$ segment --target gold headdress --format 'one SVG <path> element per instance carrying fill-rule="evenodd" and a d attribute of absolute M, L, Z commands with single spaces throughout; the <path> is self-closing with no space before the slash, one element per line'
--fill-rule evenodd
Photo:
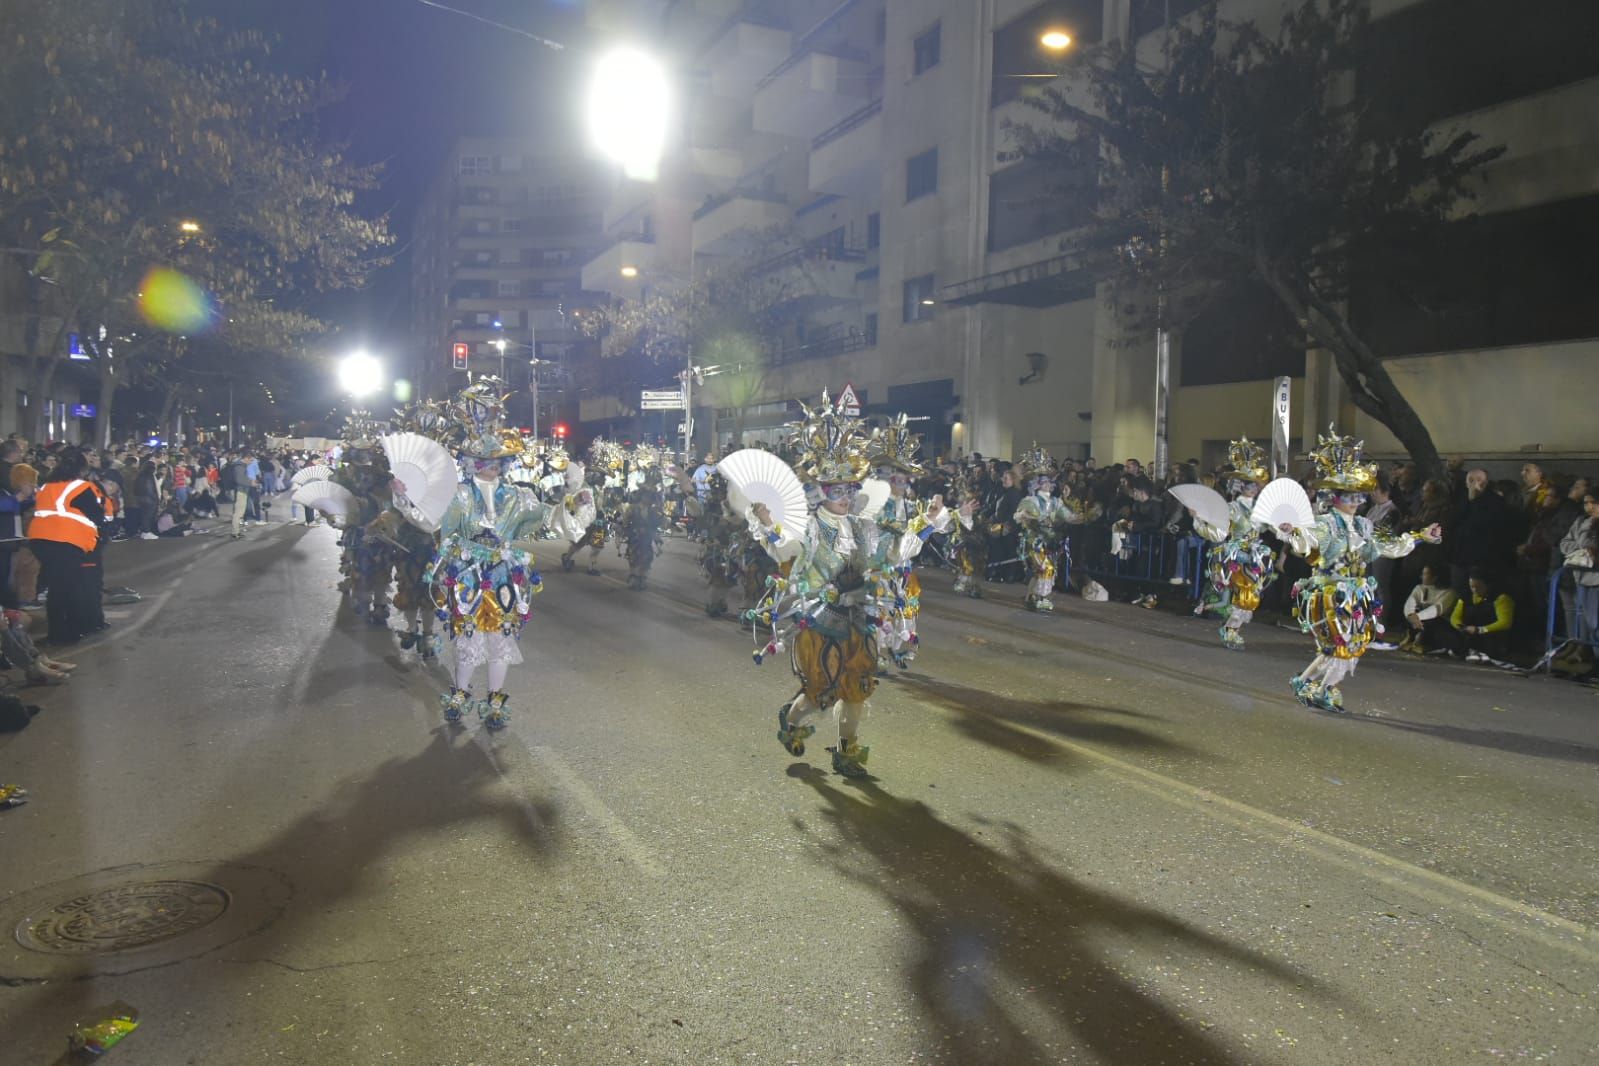
<path fill-rule="evenodd" d="M 501 381 L 486 376 L 460 392 L 448 403 L 447 414 L 460 436 L 456 446 L 460 452 L 473 459 L 491 459 L 512 457 L 522 453 L 524 446 L 520 433 L 514 428 L 505 426 L 505 394 L 501 392 Z"/>
<path fill-rule="evenodd" d="M 814 408 L 801 404 L 805 416 L 802 422 L 791 424 L 788 443 L 795 453 L 793 464 L 802 479 L 827 484 L 863 481 L 873 466 L 867 453 L 869 435 L 860 419 L 846 415 L 835 406 L 824 391 L 820 404 Z"/>
<path fill-rule="evenodd" d="M 599 437 L 592 440 L 589 451 L 591 469 L 603 472 L 618 472 L 622 469 L 625 458 L 625 453 L 622 447 L 615 442 Z"/>
<path fill-rule="evenodd" d="M 908 415 L 901 413 L 888 421 L 885 425 L 873 431 L 868 446 L 868 456 L 873 469 L 887 467 L 911 477 L 921 476 L 926 471 L 915 458 L 921 443 L 919 434 L 912 433 L 908 427 Z"/>
<path fill-rule="evenodd" d="M 1032 448 L 1021 455 L 1017 463 L 1021 471 L 1020 481 L 1025 484 L 1040 478 L 1054 479 L 1056 475 L 1056 460 L 1047 450 L 1040 447 L 1035 441 Z"/>
<path fill-rule="evenodd" d="M 370 412 L 357 409 L 351 411 L 344 424 L 341 435 L 351 450 L 369 450 L 377 447 L 377 438 L 382 428 L 372 417 Z"/>
<path fill-rule="evenodd" d="M 1363 442 L 1357 442 L 1352 437 L 1339 435 L 1334 426 L 1329 426 L 1328 435 L 1319 436 L 1319 446 L 1309 454 L 1316 466 L 1319 475 L 1313 486 L 1318 489 L 1339 492 L 1369 492 L 1377 486 L 1376 464 L 1364 462 Z"/>
<path fill-rule="evenodd" d="M 1271 479 L 1268 456 L 1263 448 L 1246 437 L 1230 442 L 1228 452 L 1228 463 L 1230 470 L 1225 474 L 1227 478 L 1265 483 Z"/>

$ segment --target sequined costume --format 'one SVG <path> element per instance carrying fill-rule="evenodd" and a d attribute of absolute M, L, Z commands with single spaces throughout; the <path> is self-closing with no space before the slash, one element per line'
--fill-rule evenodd
<path fill-rule="evenodd" d="M 657 553 L 664 516 L 662 509 L 662 497 L 656 480 L 646 479 L 631 495 L 623 510 L 620 526 L 629 568 L 627 583 L 630 588 L 641 590 L 645 587 L 650 569 Z"/>
<path fill-rule="evenodd" d="M 948 524 L 948 515 L 938 506 L 905 519 L 902 532 L 884 528 L 877 517 L 853 510 L 864 477 L 871 468 L 866 427 L 832 405 L 824 394 L 819 409 L 806 408 L 806 421 L 793 429 L 792 447 L 800 456 L 795 467 L 801 479 L 815 486 L 809 513 L 800 520 L 774 524 L 758 505 L 746 512 L 749 530 L 782 571 L 770 579 L 768 595 L 746 616 L 771 627 L 772 636 L 756 654 L 757 664 L 790 641 L 790 663 L 801 691 L 780 709 L 778 739 L 796 757 L 805 752 L 805 740 L 816 732 L 810 721 L 831 708 L 837 716 L 840 743 L 832 749 L 834 770 L 849 777 L 865 777 L 869 748 L 859 743 L 859 730 L 877 681 L 879 642 L 886 628 L 904 609 L 897 572 L 908 566 L 931 534 Z"/>
<path fill-rule="evenodd" d="M 1263 592 L 1276 577 L 1275 551 L 1252 516 L 1259 484 L 1269 479 L 1265 452 L 1246 438 L 1230 443 L 1229 469 L 1221 475 L 1223 481 L 1235 487 L 1237 495 L 1229 503 L 1229 520 L 1226 528 L 1215 527 L 1196 514 L 1194 518 L 1194 531 L 1216 546 L 1209 551 L 1206 566 L 1208 586 L 1202 608 L 1221 617 L 1220 633 L 1224 646 L 1235 651 L 1245 648 L 1240 629 L 1252 619 Z"/>
<path fill-rule="evenodd" d="M 384 513 L 390 502 L 389 483 L 391 479 L 386 460 L 381 453 L 374 454 L 369 441 L 350 448 L 346 455 L 350 460 L 336 470 L 330 480 L 348 490 L 354 497 L 353 505 L 342 521 L 340 570 L 344 577 L 339 587 L 347 596 L 357 616 L 366 618 L 374 624 L 384 624 L 388 616 L 388 593 L 397 553 L 393 545 L 369 531 L 368 526 Z"/>
<path fill-rule="evenodd" d="M 482 379 L 457 398 L 458 417 L 471 426 L 461 450 L 473 465 L 473 474 L 458 488 L 441 521 L 439 553 L 426 572 L 437 615 L 454 647 L 455 683 L 441 700 L 447 721 L 459 722 L 468 706 L 474 706 L 489 729 L 501 729 L 508 723 L 506 680 L 508 667 L 523 662 L 518 640 L 541 584 L 533 553 L 539 538 L 557 512 L 527 489 L 506 483 L 500 476 L 507 459 L 516 453 L 516 433 L 502 429 L 503 398 L 496 395 L 497 382 Z M 478 667 L 488 667 L 489 693 L 483 701 L 471 701 L 472 679 Z"/>
<path fill-rule="evenodd" d="M 916 502 L 907 496 L 891 495 L 877 516 L 879 534 L 873 569 L 881 585 L 875 598 L 879 604 L 880 652 L 904 670 L 914 659 L 919 643 L 917 624 L 920 611 L 921 584 L 909 559 L 899 562 L 894 561 L 899 541 L 919 515 Z M 948 512 L 940 512 L 943 522 L 929 532 L 934 532 L 948 524 Z"/>
<path fill-rule="evenodd" d="M 1316 484 L 1329 508 L 1311 525 L 1282 530 L 1290 550 L 1312 562 L 1313 574 L 1294 585 L 1295 615 L 1304 631 L 1314 636 L 1318 655 L 1290 684 L 1299 702 L 1333 712 L 1344 710 L 1340 684 L 1353 674 L 1358 661 L 1381 628 L 1379 620 L 1381 609 L 1377 581 L 1367 573 L 1369 565 L 1379 558 L 1401 558 L 1411 553 L 1419 542 L 1436 539 L 1436 531 L 1390 535 L 1376 530 L 1368 520 L 1350 512 L 1376 482 L 1375 469 L 1361 461 L 1361 445 L 1332 433 L 1311 456 L 1323 473 Z"/>

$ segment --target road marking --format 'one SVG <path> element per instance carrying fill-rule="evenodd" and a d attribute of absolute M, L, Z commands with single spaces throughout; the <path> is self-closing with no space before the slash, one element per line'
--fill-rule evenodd
<path fill-rule="evenodd" d="M 553 749 L 540 745 L 526 748 L 554 776 L 563 790 L 571 795 L 589 817 L 603 826 L 623 852 L 639 871 L 649 877 L 658 879 L 666 876 L 667 870 L 644 843 Z M 485 731 L 479 731 L 480 744 L 486 744 L 484 737 Z M 497 759 L 493 764 L 505 776 Z"/>
<path fill-rule="evenodd" d="M 1105 766 L 1144 792 L 1240 828 L 1271 831 L 1280 841 L 1303 852 L 1456 911 L 1470 913 L 1550 946 L 1572 952 L 1591 962 L 1599 962 L 1599 951 L 1592 946 L 1593 931 L 1584 925 L 1439 872 L 1422 867 L 1368 847 L 1139 766 L 1103 752 L 1020 723 L 1006 721 L 1009 726 Z M 1498 911 L 1536 922 L 1576 937 L 1576 941 L 1508 919 Z M 1460 896 L 1486 906 L 1489 910 L 1467 909 Z M 945 717 L 953 720 L 957 712 L 939 707 Z"/>

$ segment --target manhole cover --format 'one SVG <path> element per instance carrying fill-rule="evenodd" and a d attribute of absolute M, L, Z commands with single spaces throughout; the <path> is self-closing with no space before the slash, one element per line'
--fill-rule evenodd
<path fill-rule="evenodd" d="M 127 974 L 205 955 L 264 930 L 285 914 L 294 895 L 293 885 L 281 874 L 256 864 L 222 862 L 164 862 L 111 867 L 22 891 L 0 900 L 0 984 Z M 13 872 L 0 863 L 0 877 Z"/>
<path fill-rule="evenodd" d="M 231 902 L 228 893 L 216 884 L 183 880 L 149 880 L 129 882 L 77 895 L 27 915 L 16 928 L 15 937 L 23 947 L 42 952 L 73 955 L 110 953 L 142 947 L 188 934 L 222 917 Z"/>

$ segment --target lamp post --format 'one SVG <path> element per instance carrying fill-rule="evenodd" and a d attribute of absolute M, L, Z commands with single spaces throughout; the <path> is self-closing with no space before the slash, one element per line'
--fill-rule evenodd
<path fill-rule="evenodd" d="M 621 165 L 629 178 L 651 182 L 657 178 L 672 106 L 670 82 L 665 67 L 645 50 L 623 46 L 601 57 L 591 74 L 587 110 L 591 140 L 602 155 Z"/>

